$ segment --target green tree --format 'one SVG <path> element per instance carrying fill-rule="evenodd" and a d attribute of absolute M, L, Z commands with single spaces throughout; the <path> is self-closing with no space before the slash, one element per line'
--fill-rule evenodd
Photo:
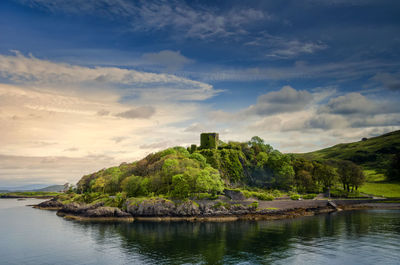
<path fill-rule="evenodd" d="M 365 181 L 365 177 L 360 167 L 358 166 L 354 163 L 350 161 L 341 161 L 338 166 L 338 168 L 339 178 L 343 186 L 343 189 L 349 192 L 354 189 L 357 190 L 359 186 L 361 186 Z"/>
<path fill-rule="evenodd" d="M 398 154 L 395 154 L 391 160 L 391 161 L 388 166 L 387 171 L 386 173 L 389 180 L 400 180 L 400 153 L 396 153 Z"/>
<path fill-rule="evenodd" d="M 317 181 L 319 181 L 323 187 L 325 191 L 331 188 L 334 184 L 337 178 L 337 173 L 334 167 L 325 164 L 315 163 L 314 166 L 313 175 Z"/>

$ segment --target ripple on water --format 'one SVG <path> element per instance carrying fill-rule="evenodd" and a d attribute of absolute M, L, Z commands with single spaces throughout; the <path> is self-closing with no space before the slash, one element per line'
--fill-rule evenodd
<path fill-rule="evenodd" d="M 56 216 L 54 212 L 43 211 L 24 206 L 38 201 L 0 200 L 0 250 L 1 264 L 149 264 L 322 264 L 326 265 L 337 264 L 400 264 L 400 211 L 353 211 L 287 220 L 271 221 L 243 221 L 224 223 L 148 223 L 144 222 L 124 223 L 100 223 L 71 221 Z"/>

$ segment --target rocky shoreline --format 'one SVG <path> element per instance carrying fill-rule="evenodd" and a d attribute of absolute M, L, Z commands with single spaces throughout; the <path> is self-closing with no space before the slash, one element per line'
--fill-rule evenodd
<path fill-rule="evenodd" d="M 85 221 L 126 221 L 130 222 L 135 221 L 180 221 L 221 222 L 241 220 L 272 220 L 293 218 L 343 210 L 368 209 L 374 208 L 381 209 L 400 209 L 400 203 L 386 203 L 383 199 L 357 200 L 317 200 L 295 201 L 273 201 L 259 202 L 259 208 L 255 204 L 247 201 L 225 203 L 212 201 L 173 201 L 161 198 L 144 199 L 140 201 L 128 201 L 123 208 L 105 206 L 104 203 L 88 204 L 81 204 L 75 203 L 63 204 L 54 198 L 34 206 L 33 208 L 49 210 L 57 210 L 57 215 L 64 218 Z"/>

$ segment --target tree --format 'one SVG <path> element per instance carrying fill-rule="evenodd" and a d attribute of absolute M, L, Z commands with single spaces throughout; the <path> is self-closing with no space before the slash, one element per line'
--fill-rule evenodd
<path fill-rule="evenodd" d="M 93 186 L 92 184 L 92 189 L 96 191 L 99 191 L 104 193 L 104 190 L 106 182 L 104 178 L 102 177 L 100 177 L 95 180 Z"/>
<path fill-rule="evenodd" d="M 253 148 L 256 154 L 259 154 L 257 153 L 262 152 L 269 153 L 273 151 L 273 149 L 270 145 L 266 144 L 265 144 L 263 139 L 257 136 L 255 136 L 251 138 L 251 139 L 248 143 L 248 145 L 252 147 L 252 150 Z"/>
<path fill-rule="evenodd" d="M 389 180 L 400 180 L 400 153 L 398 153 L 394 155 L 387 169 L 387 176 Z"/>
<path fill-rule="evenodd" d="M 354 163 L 350 161 L 341 161 L 339 164 L 338 168 L 339 178 L 343 186 L 343 189 L 349 192 L 355 190 L 365 182 L 365 176 L 362 171 L 361 168 Z"/>
<path fill-rule="evenodd" d="M 317 181 L 319 181 L 323 187 L 325 191 L 330 189 L 333 185 L 334 184 L 337 177 L 337 173 L 334 167 L 325 164 L 315 163 L 314 166 L 313 175 Z"/>

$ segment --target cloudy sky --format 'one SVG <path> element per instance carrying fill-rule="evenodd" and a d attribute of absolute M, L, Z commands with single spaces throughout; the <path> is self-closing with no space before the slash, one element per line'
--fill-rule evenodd
<path fill-rule="evenodd" d="M 387 0 L 192 1 L 68 0 L 2 0 L 0 7 L 0 186 L 40 183 L 74 183 L 83 175 L 105 167 L 136 160 L 147 154 L 170 146 L 199 144 L 199 132 L 218 131 L 222 140 L 246 141 L 256 134 L 282 152 L 306 152 L 344 142 L 353 141 L 400 129 L 400 2 Z"/>

